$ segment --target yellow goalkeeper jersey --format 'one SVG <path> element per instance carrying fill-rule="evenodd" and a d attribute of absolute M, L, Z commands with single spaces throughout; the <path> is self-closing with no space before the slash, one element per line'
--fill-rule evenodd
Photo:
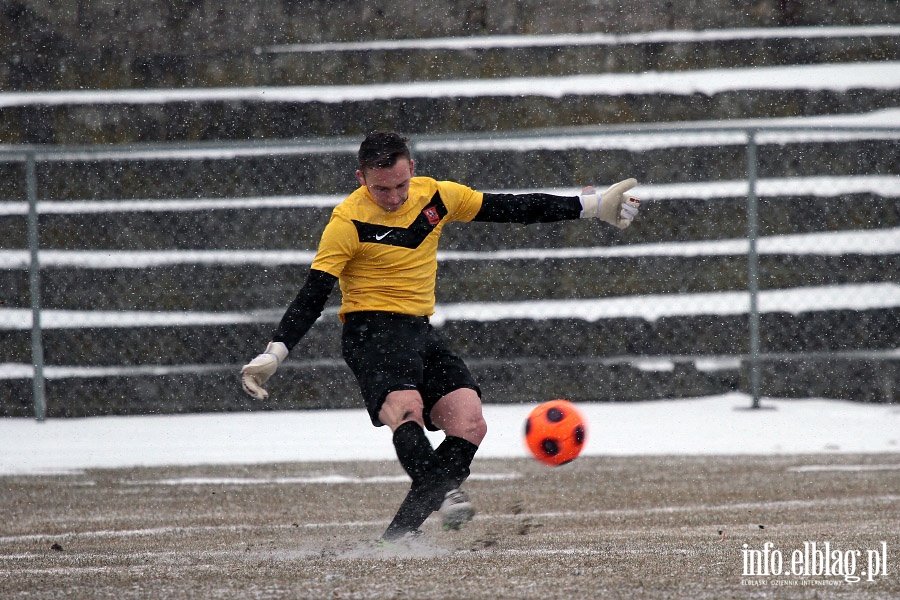
<path fill-rule="evenodd" d="M 339 316 L 358 311 L 386 311 L 417 316 L 430 316 L 434 313 L 438 241 L 444 225 L 453 221 L 471 222 L 482 206 L 483 194 L 461 184 L 424 177 L 412 177 L 407 201 L 395 212 L 385 211 L 376 204 L 365 186 L 360 187 L 336 207 L 322 235 L 317 253 L 311 267 L 339 278 L 342 297 Z"/>

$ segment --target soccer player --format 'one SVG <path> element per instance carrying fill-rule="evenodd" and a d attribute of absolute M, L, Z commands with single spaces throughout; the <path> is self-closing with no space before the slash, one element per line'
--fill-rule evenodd
<path fill-rule="evenodd" d="M 455 182 L 417 176 L 406 138 L 395 132 L 378 131 L 367 135 L 359 147 L 357 176 L 360 186 L 335 208 L 322 236 L 305 283 L 287 309 L 265 350 L 241 369 L 243 390 L 259 400 L 269 395 L 263 386 L 319 317 L 336 282 L 341 286 L 342 355 L 357 379 L 373 426 L 389 426 L 399 462 L 412 480 L 411 488 L 381 539 L 392 540 L 419 533 L 417 528 L 436 510 L 440 510 L 445 528 L 458 528 L 473 518 L 474 510 L 460 484 L 469 476 L 471 463 L 487 431 L 479 387 L 464 363 L 428 321 L 434 311 L 438 240 L 445 224 L 454 221 L 512 222 L 526 224 L 595 217 L 623 230 L 638 213 L 639 201 L 628 191 L 638 183 L 633 178 L 619 182 L 598 196 L 593 187 L 585 187 L 580 195 L 518 194 L 482 193 Z M 433 448 L 424 430 L 441 430 L 446 436 L 437 448 Z"/>

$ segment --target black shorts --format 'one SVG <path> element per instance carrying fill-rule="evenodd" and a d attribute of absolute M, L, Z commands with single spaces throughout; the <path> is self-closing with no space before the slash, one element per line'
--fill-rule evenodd
<path fill-rule="evenodd" d="M 471 388 L 480 395 L 480 390 L 464 362 L 448 348 L 445 341 L 431 325 L 426 317 L 418 317 L 386 312 L 355 312 L 346 315 L 342 336 L 342 351 L 344 359 L 358 380 L 372 424 L 382 426 L 378 414 L 388 393 L 404 389 L 417 389 L 423 398 L 425 425 L 432 431 L 439 429 L 430 421 L 430 411 L 438 400 L 452 391 L 462 388 Z"/>

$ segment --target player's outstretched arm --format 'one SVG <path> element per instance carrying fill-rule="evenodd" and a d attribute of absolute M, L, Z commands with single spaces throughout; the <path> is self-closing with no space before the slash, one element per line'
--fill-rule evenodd
<path fill-rule="evenodd" d="M 583 218 L 597 218 L 621 229 L 628 227 L 637 214 L 640 202 L 629 190 L 637 185 L 637 180 L 630 178 L 615 184 L 598 196 L 593 187 L 584 188 L 581 195 L 573 196 L 559 196 L 542 193 L 508 194 L 502 193 L 484 193 L 482 206 L 472 221 L 531 224 Z"/>
<path fill-rule="evenodd" d="M 244 391 L 256 399 L 263 400 L 270 394 L 262 387 L 286 358 L 291 350 L 306 333 L 321 314 L 334 286 L 337 281 L 336 277 L 328 273 L 311 268 L 306 282 L 286 311 L 265 351 L 241 368 L 241 381 Z"/>
<path fill-rule="evenodd" d="M 598 197 L 596 190 L 592 187 L 585 187 L 580 197 L 583 209 L 581 214 L 581 218 L 597 218 L 623 230 L 628 227 L 638 213 L 640 201 L 629 191 L 638 184 L 636 179 L 630 178 L 612 185 Z"/>

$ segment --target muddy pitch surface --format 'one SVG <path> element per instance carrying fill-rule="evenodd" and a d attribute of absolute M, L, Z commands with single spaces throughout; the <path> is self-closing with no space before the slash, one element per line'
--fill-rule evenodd
<path fill-rule="evenodd" d="M 443 532 L 435 515 L 424 525 L 425 535 L 407 546 L 380 548 L 375 543 L 409 484 L 393 462 L 320 463 L 99 470 L 67 474 L 0 478 L 0 598 L 494 598 L 900 598 L 900 454 L 855 456 L 583 458 L 555 470 L 529 460 L 477 460 L 466 486 L 479 513 L 463 532 Z"/>

